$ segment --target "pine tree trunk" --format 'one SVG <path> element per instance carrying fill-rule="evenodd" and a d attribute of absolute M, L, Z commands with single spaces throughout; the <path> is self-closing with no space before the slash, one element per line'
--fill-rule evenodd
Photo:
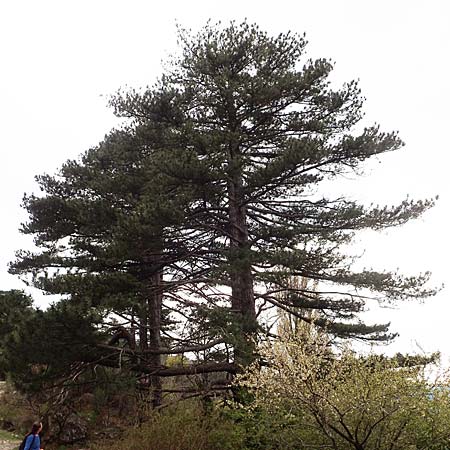
<path fill-rule="evenodd" d="M 162 272 L 158 269 L 157 256 L 143 256 L 144 265 L 141 275 L 141 281 L 146 285 L 146 289 L 143 293 L 143 300 L 141 308 L 139 334 L 140 342 L 140 350 L 142 353 L 142 358 L 141 363 L 147 365 L 150 370 L 150 373 L 161 368 L 161 354 L 152 352 L 161 348 L 161 322 L 162 294 L 161 290 Z M 151 375 L 148 379 L 152 394 L 152 403 L 153 407 L 161 406 L 162 398 L 162 388 L 161 377 L 157 375 Z M 151 251 L 158 253 L 154 245 Z M 151 353 L 147 350 L 153 350 Z"/>
<path fill-rule="evenodd" d="M 152 276 L 153 282 L 149 294 L 148 302 L 149 310 L 149 348 L 152 350 L 156 350 L 161 348 L 161 318 L 162 296 L 160 289 L 162 278 L 161 272 L 157 272 Z M 161 377 L 157 376 L 150 376 L 150 383 L 152 390 L 152 403 L 154 407 L 161 405 L 162 399 L 161 389 L 162 389 Z M 149 360 L 151 367 L 157 369 L 161 367 L 162 363 L 161 354 L 155 354 L 150 354 Z"/>
<path fill-rule="evenodd" d="M 242 174 L 239 169 L 238 159 L 239 155 L 237 151 L 230 151 L 230 165 L 233 169 L 232 176 L 228 184 L 229 208 L 229 218 L 231 238 L 230 243 L 230 273 L 232 293 L 232 300 L 231 304 L 232 310 L 236 313 L 242 336 L 238 336 L 237 343 L 235 347 L 235 363 L 246 366 L 253 362 L 255 350 L 253 340 L 257 327 L 253 283 L 252 268 L 248 253 L 250 248 L 246 212 L 244 201 Z"/>

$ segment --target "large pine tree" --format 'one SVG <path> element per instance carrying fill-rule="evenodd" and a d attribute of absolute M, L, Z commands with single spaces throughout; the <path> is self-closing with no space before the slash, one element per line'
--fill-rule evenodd
<path fill-rule="evenodd" d="M 137 129 L 143 129 L 149 136 L 157 134 L 161 147 L 170 155 L 182 155 L 181 161 L 161 169 L 168 175 L 204 190 L 204 201 L 198 205 L 199 227 L 214 233 L 211 258 L 220 270 L 210 284 L 230 285 L 229 302 L 244 335 L 253 336 L 257 330 L 258 303 L 267 303 L 294 312 L 298 307 L 322 310 L 327 318 L 316 322 L 336 335 L 378 340 L 390 339 L 387 325 L 366 325 L 354 319 L 363 308 L 367 294 L 388 301 L 432 295 L 435 291 L 422 288 L 428 276 L 403 277 L 395 273 L 352 270 L 350 259 L 340 251 L 341 245 L 350 243 L 355 231 L 368 228 L 376 230 L 399 225 L 419 216 L 433 205 L 433 201 L 405 201 L 394 207 L 367 207 L 342 198 L 328 198 L 321 194 L 321 181 L 333 179 L 338 185 L 340 175 L 358 172 L 369 158 L 398 149 L 404 145 L 395 133 L 381 133 L 376 125 L 368 127 L 358 134 L 355 129 L 362 117 L 363 100 L 356 82 L 352 81 L 334 90 L 328 80 L 333 67 L 327 59 L 308 60 L 304 57 L 306 42 L 303 37 L 289 33 L 271 37 L 254 25 L 233 23 L 226 28 L 208 25 L 197 36 L 181 30 L 182 54 L 155 87 L 142 92 L 132 91 L 119 93 L 111 102 L 118 115 L 129 118 Z M 292 287 L 289 282 L 291 276 L 300 276 L 319 282 L 319 296 L 304 289 Z M 236 348 L 238 361 L 245 362 L 251 359 L 252 344 Z M 280 293 L 284 293 L 284 301 L 280 302 Z"/>
<path fill-rule="evenodd" d="M 361 170 L 368 158 L 401 148 L 402 143 L 395 133 L 381 133 L 376 125 L 357 133 L 355 129 L 362 116 L 362 99 L 355 81 L 333 90 L 328 80 L 333 67 L 329 60 L 305 60 L 305 38 L 289 33 L 272 37 L 254 25 L 233 23 L 226 28 L 208 25 L 196 36 L 180 30 L 182 54 L 154 87 L 141 91 L 120 92 L 110 100 L 118 115 L 127 119 L 127 124 L 77 161 L 68 161 L 57 176 L 37 177 L 44 195 L 25 197 L 25 206 L 31 218 L 21 231 L 34 236 L 39 252 L 20 252 L 11 269 L 16 274 L 33 274 L 34 285 L 49 293 L 66 295 L 69 303 L 95 308 L 124 319 L 109 345 L 104 343 L 98 347 L 116 354 L 115 365 L 119 365 L 122 348 L 113 349 L 119 339 L 127 340 L 131 365 L 138 371 L 155 376 L 235 369 L 220 345 L 212 363 L 173 369 L 162 367 L 161 354 L 210 348 L 219 341 L 233 345 L 235 363 L 245 365 L 254 359 L 254 342 L 258 332 L 265 332 L 263 320 L 267 307 L 277 307 L 322 327 L 331 335 L 377 340 L 390 339 L 388 325 L 364 325 L 357 317 L 369 295 L 389 301 L 430 296 L 435 292 L 423 287 L 429 276 L 403 277 L 395 273 L 352 270 L 351 261 L 340 248 L 350 243 L 356 230 L 377 229 L 400 225 L 418 216 L 433 205 L 433 201 L 405 201 L 395 207 L 367 207 L 342 198 L 329 198 L 321 194 L 322 182 L 332 179 L 338 184 L 340 175 Z M 317 287 L 312 293 L 305 285 L 293 286 L 290 281 L 294 275 L 313 281 Z M 168 333 L 174 319 L 186 319 L 185 333 Z M 317 309 L 318 315 L 298 313 Z M 131 331 L 138 329 L 137 343 Z M 111 358 L 102 360 L 111 365 Z"/>

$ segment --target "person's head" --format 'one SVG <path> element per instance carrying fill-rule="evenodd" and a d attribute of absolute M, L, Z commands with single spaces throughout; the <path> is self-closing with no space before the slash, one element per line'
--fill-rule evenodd
<path fill-rule="evenodd" d="M 42 423 L 38 421 L 33 423 L 31 431 L 31 434 L 39 434 L 42 429 Z"/>

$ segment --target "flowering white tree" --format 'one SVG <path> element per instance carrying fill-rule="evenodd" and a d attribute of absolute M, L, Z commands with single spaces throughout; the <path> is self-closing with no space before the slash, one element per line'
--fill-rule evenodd
<path fill-rule="evenodd" d="M 360 356 L 349 350 L 345 350 L 339 355 L 333 354 L 326 342 L 318 343 L 314 338 L 303 335 L 301 339 L 289 337 L 283 342 L 264 348 L 263 353 L 268 365 L 261 370 L 254 366 L 243 379 L 243 384 L 252 389 L 256 395 L 256 404 L 277 414 L 284 413 L 287 419 L 296 423 L 299 448 L 331 448 L 337 450 L 344 450 L 449 449 L 450 435 L 448 427 L 450 416 L 450 400 L 448 380 L 433 384 L 428 382 L 423 373 L 423 366 L 411 364 L 400 364 L 397 360 L 378 355 Z"/>

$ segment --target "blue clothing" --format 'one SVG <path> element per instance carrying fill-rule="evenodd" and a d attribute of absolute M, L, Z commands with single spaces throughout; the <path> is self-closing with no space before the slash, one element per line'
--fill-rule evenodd
<path fill-rule="evenodd" d="M 24 450 L 40 450 L 40 439 L 39 435 L 36 435 L 30 434 L 27 438 L 25 443 Z M 34 438 L 34 442 L 33 440 Z"/>

